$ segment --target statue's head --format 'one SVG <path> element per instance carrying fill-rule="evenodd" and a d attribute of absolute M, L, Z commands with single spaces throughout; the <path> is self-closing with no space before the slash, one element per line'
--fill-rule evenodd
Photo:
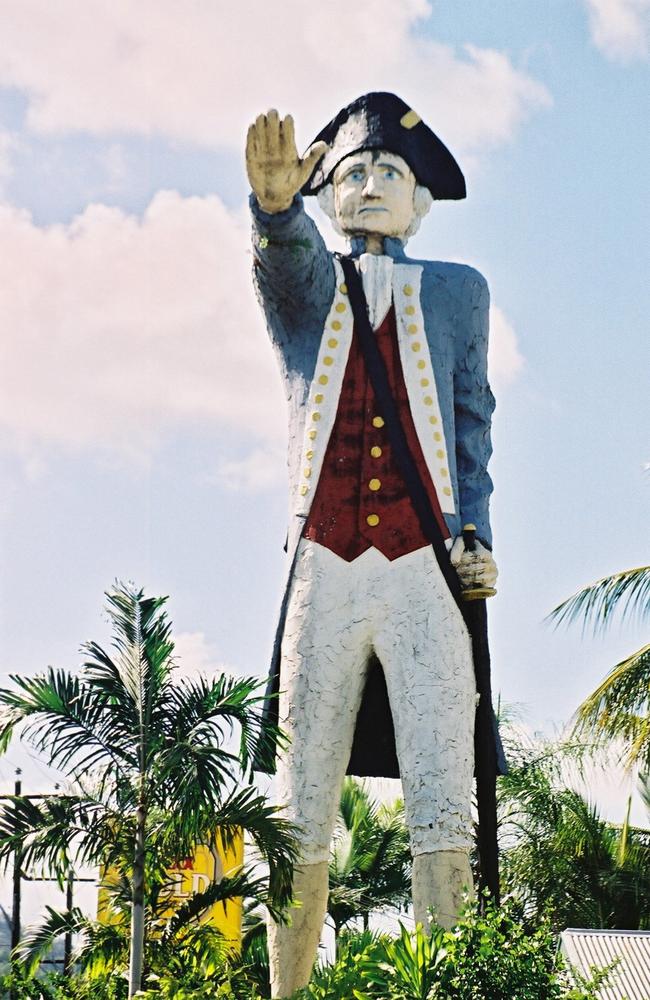
<path fill-rule="evenodd" d="M 401 99 L 390 93 L 371 93 L 362 96 L 343 109 L 319 134 L 314 141 L 325 141 L 329 147 L 303 190 L 303 194 L 317 194 L 322 208 L 329 215 L 338 231 L 346 235 L 375 234 L 406 239 L 415 232 L 434 199 L 457 199 L 465 197 L 465 182 L 461 171 L 453 156 L 441 141 Z"/>

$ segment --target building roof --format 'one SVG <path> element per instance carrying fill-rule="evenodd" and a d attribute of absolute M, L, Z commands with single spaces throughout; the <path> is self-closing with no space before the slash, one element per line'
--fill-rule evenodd
<path fill-rule="evenodd" d="M 650 1000 L 650 932 L 617 930 L 597 930 L 568 928 L 560 935 L 560 948 L 567 962 L 584 975 L 588 975 L 593 967 L 602 968 L 617 963 L 610 977 L 609 985 L 600 989 L 599 996 L 604 1000 Z"/>

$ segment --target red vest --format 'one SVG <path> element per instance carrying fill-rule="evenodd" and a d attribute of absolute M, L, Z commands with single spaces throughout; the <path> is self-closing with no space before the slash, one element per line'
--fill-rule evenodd
<path fill-rule="evenodd" d="M 325 546 L 347 561 L 351 561 L 373 545 L 391 560 L 429 544 L 424 535 L 392 452 L 386 428 L 378 408 L 355 330 L 353 335 L 336 416 L 303 536 Z M 387 369 L 389 382 L 409 444 L 444 538 L 450 537 L 430 475 L 426 466 L 412 418 L 398 349 L 394 311 L 392 306 L 375 335 Z"/>

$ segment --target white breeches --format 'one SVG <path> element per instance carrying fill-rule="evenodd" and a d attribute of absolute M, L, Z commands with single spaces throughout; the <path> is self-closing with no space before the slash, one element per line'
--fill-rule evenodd
<path fill-rule="evenodd" d="M 302 863 L 313 864 L 327 860 L 336 819 L 341 786 L 349 761 L 357 714 L 361 703 L 370 654 L 374 651 L 383 667 L 395 730 L 397 751 L 413 855 L 439 850 L 469 849 L 472 827 L 470 808 L 473 774 L 473 741 L 476 698 L 470 638 L 430 546 L 390 561 L 373 547 L 349 563 L 321 545 L 301 539 L 290 595 L 281 657 L 279 722 L 291 741 L 278 760 L 278 791 L 286 816 L 301 827 Z"/>

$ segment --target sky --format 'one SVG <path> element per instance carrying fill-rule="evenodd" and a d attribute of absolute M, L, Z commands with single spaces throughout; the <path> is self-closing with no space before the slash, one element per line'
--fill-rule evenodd
<path fill-rule="evenodd" d="M 407 250 L 412 256 L 472 263 L 487 277 L 492 292 L 490 373 L 496 396 L 493 521 L 500 590 L 489 606 L 494 689 L 530 730 L 559 731 L 609 668 L 644 641 L 642 629 L 630 622 L 597 640 L 575 628 L 554 630 L 545 619 L 553 607 L 584 584 L 617 570 L 650 562 L 647 505 L 650 491 L 647 196 L 650 0 L 356 0 L 331 0 L 326 4 L 212 0 L 0 0 L 0 685 L 13 673 L 36 673 L 51 665 L 77 670 L 82 641 L 108 639 L 102 595 L 115 579 L 131 580 L 151 594 L 168 594 L 182 670 L 265 676 L 283 583 L 286 522 L 285 417 L 280 381 L 252 289 L 243 146 L 248 123 L 271 106 L 293 115 L 302 148 L 341 107 L 367 90 L 392 90 L 412 105 L 453 151 L 467 176 L 467 201 L 436 204 Z M 44 791 L 50 776 L 21 749 L 0 760 L 0 787 L 8 791 L 17 765 L 24 768 L 25 791 Z M 592 792 L 620 820 L 628 784 L 594 777 Z M 332 249 L 342 244 L 310 203 Z"/>

